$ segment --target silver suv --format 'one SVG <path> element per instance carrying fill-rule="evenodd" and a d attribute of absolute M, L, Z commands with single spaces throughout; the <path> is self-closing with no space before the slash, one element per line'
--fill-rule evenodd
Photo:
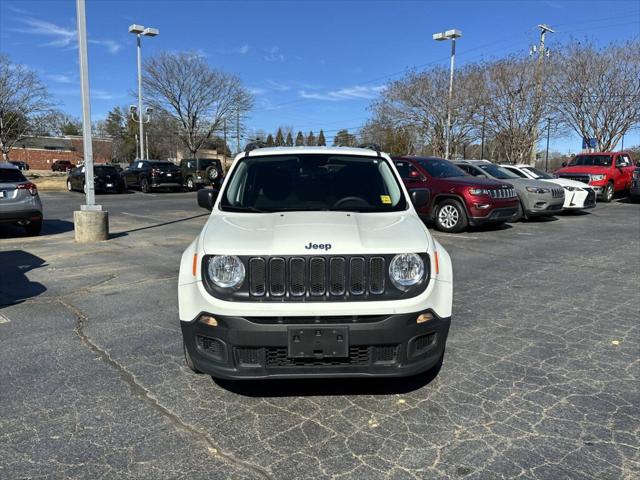
<path fill-rule="evenodd" d="M 9 163 L 0 163 L 0 224 L 15 224 L 24 227 L 28 235 L 38 235 L 41 231 L 43 219 L 42 206 L 38 193 L 36 185 L 28 181 L 17 167 Z"/>

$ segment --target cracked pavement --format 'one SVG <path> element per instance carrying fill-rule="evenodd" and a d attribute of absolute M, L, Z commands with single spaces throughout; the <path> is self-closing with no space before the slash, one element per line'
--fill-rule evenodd
<path fill-rule="evenodd" d="M 430 478 L 640 479 L 640 205 L 621 200 L 599 205 L 587 214 L 569 214 L 499 229 L 481 229 L 458 235 L 434 234 L 451 254 L 454 264 L 454 313 L 444 364 L 438 376 L 396 380 L 238 382 L 215 382 L 209 376 L 192 374 L 184 364 L 177 313 L 177 278 L 179 255 L 205 222 L 192 193 L 98 197 L 109 210 L 113 240 L 84 247 L 73 243 L 72 212 L 82 200 L 77 193 L 42 194 L 47 222 L 41 238 L 21 238 L 19 229 L 0 228 L 0 478 L 56 478 L 423 479 Z"/>

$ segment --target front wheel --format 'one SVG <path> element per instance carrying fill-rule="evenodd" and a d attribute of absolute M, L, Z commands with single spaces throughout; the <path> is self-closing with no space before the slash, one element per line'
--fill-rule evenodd
<path fill-rule="evenodd" d="M 195 190 L 195 183 L 193 179 L 193 177 L 188 177 L 187 180 L 187 186 L 188 190 L 192 191 Z"/>
<path fill-rule="evenodd" d="M 614 188 L 612 183 L 608 183 L 605 187 L 602 197 L 603 202 L 608 203 L 613 199 L 614 193 Z"/>
<path fill-rule="evenodd" d="M 145 178 L 143 178 L 140 182 L 140 187 L 142 192 L 145 193 L 150 193 L 151 189 L 151 188 L 147 179 Z"/>
<path fill-rule="evenodd" d="M 466 229 L 468 225 L 468 221 L 466 213 L 463 207 L 459 201 L 453 199 L 449 199 L 442 202 L 438 205 L 435 218 L 436 228 L 441 231 L 453 233 L 458 233 Z"/>

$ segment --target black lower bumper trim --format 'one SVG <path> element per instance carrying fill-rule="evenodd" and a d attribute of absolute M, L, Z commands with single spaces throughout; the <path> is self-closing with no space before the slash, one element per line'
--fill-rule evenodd
<path fill-rule="evenodd" d="M 0 212 L 0 223 L 13 223 L 27 220 L 31 221 L 35 221 L 42 220 L 43 215 L 41 211 L 35 210 L 25 210 L 27 211 L 7 212 Z"/>
<path fill-rule="evenodd" d="M 488 223 L 497 222 L 505 222 L 511 219 L 515 215 L 517 211 L 517 207 L 510 207 L 506 208 L 497 208 L 493 210 L 490 214 L 485 217 L 470 217 L 470 223 L 472 226 L 476 226 Z"/>
<path fill-rule="evenodd" d="M 222 379 L 306 378 L 327 377 L 391 377 L 415 375 L 430 369 L 438 364 L 444 353 L 451 318 L 440 318 L 428 310 L 433 315 L 433 319 L 421 324 L 416 324 L 416 317 L 422 312 L 380 316 L 381 320 L 374 322 L 353 322 L 351 317 L 345 317 L 345 323 L 335 323 L 335 316 L 330 323 L 319 321 L 311 326 L 307 323 L 296 324 L 279 323 L 275 317 L 271 324 L 266 316 L 258 323 L 242 317 L 223 317 L 212 314 L 218 322 L 218 326 L 212 327 L 195 320 L 191 322 L 181 322 L 184 343 L 197 370 Z M 289 346 L 291 330 L 296 328 L 307 329 L 331 329 L 347 333 L 348 345 L 348 356 L 339 357 L 310 354 L 309 358 L 291 357 Z"/>

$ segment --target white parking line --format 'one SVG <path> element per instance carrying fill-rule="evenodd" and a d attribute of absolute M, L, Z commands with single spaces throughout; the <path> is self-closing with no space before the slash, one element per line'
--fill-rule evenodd
<path fill-rule="evenodd" d="M 0 314 L 0 324 L 9 323 L 10 321 L 11 320 L 2 314 Z"/>
<path fill-rule="evenodd" d="M 453 234 L 439 233 L 435 234 L 434 232 L 434 236 L 438 237 L 442 236 L 445 237 L 449 237 L 459 239 L 479 239 L 479 237 Z"/>

